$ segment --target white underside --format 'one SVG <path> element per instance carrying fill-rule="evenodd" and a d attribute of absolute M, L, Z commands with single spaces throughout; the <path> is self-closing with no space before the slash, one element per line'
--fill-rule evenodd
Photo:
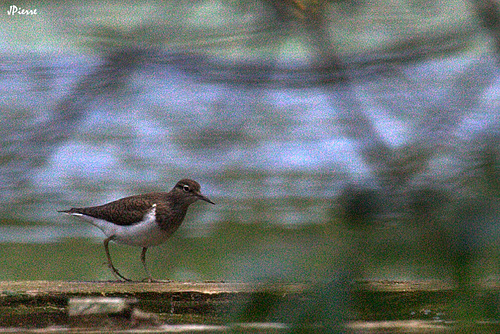
<path fill-rule="evenodd" d="M 71 213 L 69 214 L 92 224 L 102 230 L 107 237 L 111 237 L 114 242 L 135 246 L 148 247 L 158 245 L 166 241 L 170 236 L 170 234 L 160 229 L 156 221 L 156 204 L 154 204 L 149 212 L 145 214 L 142 220 L 136 224 L 124 226 L 114 224 L 104 220 L 99 219 L 78 213 Z"/>

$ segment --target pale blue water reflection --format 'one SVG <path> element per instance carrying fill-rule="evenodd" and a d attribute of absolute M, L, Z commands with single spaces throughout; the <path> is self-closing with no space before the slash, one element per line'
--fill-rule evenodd
<path fill-rule="evenodd" d="M 248 114 L 242 114 L 241 107 L 230 102 L 237 93 L 216 94 L 217 86 L 185 80 L 175 80 L 177 94 L 166 94 L 152 82 L 139 81 L 139 85 L 155 89 L 128 92 L 125 96 L 98 104 L 83 121 L 75 126 L 75 131 L 68 140 L 61 142 L 49 156 L 49 160 L 32 175 L 33 191 L 43 197 L 76 182 L 95 187 L 95 191 L 109 193 L 101 199 L 106 200 L 136 192 L 133 189 L 169 189 L 175 180 L 184 174 L 201 179 L 215 196 L 239 196 L 249 190 L 242 188 L 222 189 L 217 183 L 220 176 L 235 170 L 243 173 L 269 175 L 294 172 L 325 175 L 322 181 L 331 179 L 322 189 L 334 189 L 337 182 L 341 182 L 345 172 L 351 178 L 361 180 L 370 178 L 369 170 L 357 152 L 357 143 L 341 138 L 335 119 L 335 109 L 322 99 L 323 91 L 301 90 L 286 93 L 255 89 L 256 95 L 263 96 L 252 108 L 246 107 Z M 377 101 L 388 99 L 385 91 L 376 93 L 376 82 L 361 82 L 359 98 L 375 107 L 371 112 L 375 126 L 388 143 L 398 147 L 412 138 L 412 131 L 418 111 L 410 110 L 407 120 L 394 118 L 385 110 L 377 106 Z M 3 132 L 10 134 L 2 138 L 12 140 L 2 146 L 13 150 L 26 134 L 25 126 L 39 122 L 50 115 L 51 102 L 56 104 L 57 98 L 34 98 L 30 92 L 29 99 L 16 99 L 17 108 L 39 111 L 23 114 L 8 112 L 3 114 Z M 283 195 L 324 196 L 324 191 L 317 187 L 305 188 L 282 184 L 281 193 L 278 186 L 269 191 Z M 63 201 L 89 202 L 87 195 L 79 194 L 75 196 L 72 191 L 64 191 Z M 10 85 L 3 85 L 6 96 L 16 96 L 15 92 L 23 83 L 12 77 Z M 48 209 L 28 218 L 42 221 L 47 217 L 53 218 Z M 416 107 L 411 100 L 404 100 L 388 109 Z M 438 87 L 457 71 L 454 67 L 448 67 L 449 71 L 434 86 Z M 413 87 L 399 88 L 398 96 L 413 96 Z M 441 94 L 433 96 L 427 96 L 427 101 L 439 100 Z M 184 101 L 177 105 L 174 96 L 182 96 Z M 430 65 L 426 64 L 414 73 L 428 70 Z M 9 72 L 21 72 L 15 65 Z M 4 200 L 16 195 L 10 194 L 8 189 Z M 487 120 L 488 114 L 482 112 L 479 116 Z M 470 128 L 464 126 L 461 131 L 470 132 Z M 433 65 L 439 69 L 443 65 L 438 62 Z M 426 106 L 417 106 L 419 110 Z"/>

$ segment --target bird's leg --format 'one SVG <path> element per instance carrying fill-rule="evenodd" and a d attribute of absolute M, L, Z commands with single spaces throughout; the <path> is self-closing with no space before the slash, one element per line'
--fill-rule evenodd
<path fill-rule="evenodd" d="M 145 259 L 146 253 L 148 248 L 147 247 L 143 247 L 141 255 L 141 260 L 146 273 L 148 276 L 148 278 L 143 280 L 143 281 L 147 281 L 146 280 L 150 283 L 155 282 L 160 283 L 168 283 L 172 281 L 168 280 L 161 280 L 153 279 L 148 269 Z"/>
<path fill-rule="evenodd" d="M 108 267 L 112 270 L 113 274 L 117 277 L 118 280 L 124 279 L 123 280 L 127 281 L 131 281 L 131 280 L 121 275 L 112 263 L 108 245 L 110 243 L 108 242 L 112 240 L 112 237 L 111 237 L 104 239 L 104 246 L 108 262 Z"/>
<path fill-rule="evenodd" d="M 143 265 L 145 271 L 148 276 L 148 282 L 153 282 L 155 281 L 152 277 L 148 269 L 145 258 L 146 257 L 146 253 L 148 248 L 147 247 L 143 247 L 141 254 L 141 261 Z"/>

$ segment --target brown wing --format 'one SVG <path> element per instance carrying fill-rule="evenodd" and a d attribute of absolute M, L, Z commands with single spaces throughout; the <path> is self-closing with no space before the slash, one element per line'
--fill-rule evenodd
<path fill-rule="evenodd" d="M 158 200 L 161 194 L 157 193 L 156 194 L 140 195 L 123 198 L 103 205 L 83 208 L 74 208 L 61 212 L 70 213 L 79 213 L 96 218 L 108 221 L 118 225 L 132 225 L 141 221 L 146 213 L 147 213 Z"/>

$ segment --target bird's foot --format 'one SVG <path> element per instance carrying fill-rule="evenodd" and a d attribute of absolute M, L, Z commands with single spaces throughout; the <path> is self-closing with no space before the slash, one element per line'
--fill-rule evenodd
<path fill-rule="evenodd" d="M 117 279 L 118 281 L 122 281 L 131 282 L 132 280 L 127 278 L 120 274 L 116 268 L 111 264 L 108 264 L 108 266 L 113 273 Z"/>

